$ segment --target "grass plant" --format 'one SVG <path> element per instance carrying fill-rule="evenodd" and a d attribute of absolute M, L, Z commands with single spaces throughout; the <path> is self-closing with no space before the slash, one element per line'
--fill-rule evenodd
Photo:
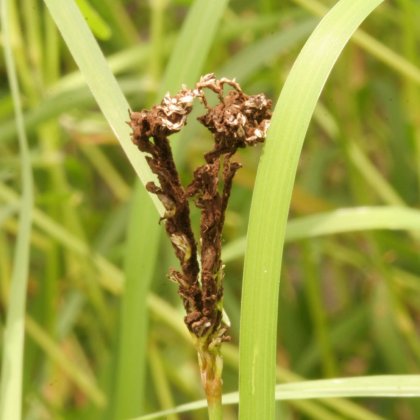
<path fill-rule="evenodd" d="M 160 240 L 164 206 L 142 186 L 155 179 L 143 156 L 130 141 L 129 111 L 152 107 L 168 91 L 175 94 L 183 85 L 194 86 L 202 74 L 213 72 L 219 77 L 236 77 L 246 93 L 264 92 L 276 105 L 264 148 L 239 151 L 242 168 L 236 176 L 226 216 L 222 257 L 225 264 L 224 306 L 233 342 L 223 344 L 223 414 L 219 406 L 211 418 L 222 419 L 414 419 L 420 410 L 419 341 L 420 121 L 418 116 L 420 72 L 418 53 L 420 5 L 410 0 L 290 0 L 286 1 L 168 0 L 133 2 L 122 0 L 1 0 L 0 191 L 0 312 L 2 316 L 0 419 L 205 419 L 207 415 L 193 343 L 183 322 L 184 312 L 174 285 L 165 278 L 169 267 L 176 265 L 167 240 Z M 188 126 L 171 140 L 182 183 L 189 184 L 192 169 L 201 165 L 211 139 L 189 116 Z M 198 226 L 199 214 L 192 211 L 192 224 Z"/>

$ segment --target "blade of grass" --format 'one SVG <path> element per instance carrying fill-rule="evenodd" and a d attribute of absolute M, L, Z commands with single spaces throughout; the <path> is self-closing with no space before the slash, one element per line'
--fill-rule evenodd
<path fill-rule="evenodd" d="M 375 376 L 357 377 L 307 381 L 300 383 L 293 383 L 276 386 L 276 399 L 302 399 L 348 397 L 399 397 L 416 398 L 420 396 L 420 375 L 379 375 Z"/>
<path fill-rule="evenodd" d="M 100 10 L 103 18 L 112 28 L 114 28 L 112 36 L 113 41 L 118 45 L 123 47 L 127 45 L 133 45 L 137 44 L 139 40 L 138 33 L 136 26 L 136 22 L 133 18 L 131 10 L 124 1 L 106 0 L 90 0 L 92 6 Z"/>
<path fill-rule="evenodd" d="M 274 418 L 275 414 L 274 394 L 279 280 L 283 247 L 291 195 L 299 157 L 304 138 L 317 101 L 335 62 L 351 36 L 361 23 L 382 1 L 342 0 L 324 17 L 307 42 L 298 57 L 287 79 L 274 112 L 263 155 L 258 169 L 251 207 L 244 272 L 241 314 L 240 347 L 240 419 Z"/>
<path fill-rule="evenodd" d="M 143 412 L 143 408 L 145 389 L 144 385 L 145 375 L 148 326 L 148 316 L 147 299 L 156 264 L 160 230 L 157 221 L 153 222 L 156 217 L 156 212 L 143 187 L 137 183 L 133 198 L 131 212 L 128 225 L 128 232 L 125 250 L 124 269 L 126 281 L 122 296 L 119 325 L 119 335 L 117 345 L 117 353 L 114 360 L 115 370 L 115 379 L 113 389 L 110 395 L 112 408 L 112 419 L 120 419 L 132 417 Z"/>
<path fill-rule="evenodd" d="M 396 206 L 382 206 L 380 207 L 367 207 L 345 208 L 324 213 L 299 218 L 290 220 L 287 224 L 285 241 L 287 242 L 327 235 L 368 230 L 382 229 L 415 231 L 420 229 L 420 210 Z M 244 255 L 246 246 L 246 238 L 243 237 L 226 245 L 223 252 L 223 260 L 227 262 Z"/>
<path fill-rule="evenodd" d="M 383 375 L 379 376 L 357 377 L 308 381 L 277 385 L 275 387 L 275 396 L 276 400 L 301 400 L 318 398 L 357 397 L 401 397 L 414 398 L 420 396 L 420 375 Z M 187 412 L 199 409 L 205 407 L 207 403 L 203 400 L 181 405 L 173 409 L 149 414 L 131 420 L 149 420 L 163 417 L 170 414 Z M 239 399 L 238 391 L 223 395 L 223 404 L 237 404 Z"/>
<path fill-rule="evenodd" d="M 110 38 L 112 34 L 112 31 L 106 22 L 102 18 L 94 8 L 85 0 L 76 0 L 77 3 L 85 19 L 93 33 L 101 40 L 106 40 Z"/>
<path fill-rule="evenodd" d="M 289 241 L 306 238 L 348 232 L 355 231 L 379 229 L 402 230 L 420 230 L 420 210 L 394 206 L 384 206 L 382 207 L 369 207 L 345 208 L 322 214 L 304 217 L 290 221 L 288 225 L 286 240 Z"/>
<path fill-rule="evenodd" d="M 16 2 L 11 2 L 9 5 L 9 13 L 8 17 L 10 26 L 10 37 L 12 41 L 13 52 L 16 71 L 19 76 L 19 81 L 21 85 L 22 89 L 26 96 L 26 100 L 30 103 L 34 103 L 34 98 L 36 98 L 36 87 L 33 81 L 33 74 L 30 69 L 28 62 L 29 58 L 26 53 L 28 51 L 25 45 L 25 38 L 24 38 L 18 11 L 18 6 Z"/>
<path fill-rule="evenodd" d="M 20 213 L 18 233 L 13 263 L 13 267 L 8 304 L 6 324 L 4 334 L 0 396 L 0 418 L 21 420 L 24 340 L 25 309 L 30 255 L 31 213 L 33 202 L 33 183 L 29 150 L 23 120 L 21 101 L 19 88 L 11 45 L 9 19 L 9 0 L 1 2 L 1 24 L 4 43 L 4 53 L 7 72 L 12 95 L 18 131 L 18 135 L 22 181 L 22 193 L 20 203 Z"/>
<path fill-rule="evenodd" d="M 386 180 L 380 172 L 366 156 L 357 144 L 353 142 L 349 142 L 346 148 L 352 163 L 361 173 L 372 188 L 381 198 L 385 202 L 391 205 L 404 205 L 404 202 L 395 190 Z"/>

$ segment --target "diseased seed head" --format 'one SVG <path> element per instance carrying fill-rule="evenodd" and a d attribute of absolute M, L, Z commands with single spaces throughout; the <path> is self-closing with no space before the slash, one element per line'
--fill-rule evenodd
<path fill-rule="evenodd" d="M 249 96 L 243 93 L 241 88 L 235 79 L 222 78 L 217 80 L 213 72 L 201 77 L 195 88 L 191 90 L 184 86 L 174 97 L 167 93 L 160 104 L 155 106 L 149 111 L 145 110 L 131 113 L 130 125 L 133 129 L 132 138 L 135 144 L 146 141 L 151 137 L 168 136 L 181 130 L 187 122 L 187 117 L 192 109 L 194 99 L 199 98 L 207 108 L 207 113 L 197 119 L 215 135 L 215 143 L 225 154 L 229 148 L 232 154 L 238 148 L 262 142 L 265 138 L 271 116 L 271 110 L 272 102 L 263 94 Z M 209 106 L 205 97 L 204 89 L 209 89 L 218 94 L 220 103 L 214 107 Z M 232 88 L 224 97 L 223 90 L 226 84 Z"/>
<path fill-rule="evenodd" d="M 147 154 L 146 159 L 153 173 L 157 176 L 159 185 L 153 182 L 146 184 L 147 191 L 157 195 L 165 208 L 164 225 L 181 266 L 181 271 L 170 270 L 169 278 L 178 284 L 178 291 L 186 311 L 185 323 L 192 334 L 199 338 L 204 338 L 208 349 L 218 349 L 222 342 L 229 339 L 228 328 L 223 321 L 222 313 L 223 283 L 223 265 L 221 259 L 222 233 L 225 215 L 235 173 L 242 166 L 231 158 L 238 148 L 254 145 L 264 141 L 270 123 L 272 102 L 264 94 L 246 95 L 236 80 L 225 78 L 217 79 L 212 72 L 201 77 L 193 90 L 183 86 L 176 95 L 166 94 L 160 103 L 150 109 L 131 113 L 129 123 L 132 129 L 132 139 L 139 149 Z M 168 136 L 181 130 L 187 123 L 187 117 L 191 113 L 195 97 L 204 105 L 205 113 L 197 119 L 214 135 L 214 146 L 205 156 L 206 163 L 194 170 L 192 182 L 186 187 L 182 186 L 173 158 Z M 195 241 L 190 219 L 189 198 L 201 212 L 199 247 Z M 217 95 L 218 102 L 214 107 L 205 99 L 209 89 Z"/>
<path fill-rule="evenodd" d="M 191 112 L 193 103 L 194 95 L 192 91 L 188 89 L 183 89 L 177 95 L 173 96 L 167 93 L 160 104 L 155 106 L 150 110 L 144 110 L 140 112 L 132 112 L 130 115 L 130 120 L 129 124 L 133 130 L 131 136 L 134 143 L 139 146 L 143 142 L 147 141 L 151 138 L 158 138 L 161 136 L 168 136 L 181 130 L 186 124 L 188 114 Z"/>

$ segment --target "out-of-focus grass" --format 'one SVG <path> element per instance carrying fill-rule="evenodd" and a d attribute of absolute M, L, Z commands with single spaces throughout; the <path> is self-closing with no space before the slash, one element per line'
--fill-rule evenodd
<path fill-rule="evenodd" d="M 28 143 L 23 123 L 21 95 L 18 82 L 15 62 L 12 51 L 11 44 L 10 18 L 12 16 L 8 2 L 3 2 L 0 6 L 1 19 L 0 20 L 5 43 L 4 54 L 4 60 L 12 98 L 18 137 L 18 152 L 20 156 L 19 160 L 21 175 L 21 196 L 19 206 L 19 222 L 16 234 L 16 243 L 13 255 L 13 260 L 10 283 L 3 282 L 4 286 L 3 290 L 7 296 L 4 302 L 7 309 L 3 337 L 0 390 L 0 418 L 22 418 L 22 408 L 21 404 L 23 393 L 22 379 L 23 375 L 23 358 L 25 346 L 25 332 L 24 328 L 26 307 L 26 291 L 28 283 L 30 254 L 30 239 L 32 222 L 31 218 L 34 196 L 33 178 Z M 10 206 L 6 206 L 5 211 L 10 210 Z"/>
<path fill-rule="evenodd" d="M 191 11 L 192 1 L 127 2 L 90 0 L 81 2 L 91 30 L 71 20 L 80 14 L 72 2 L 44 2 L 61 15 L 60 31 L 68 30 L 81 43 L 70 53 L 45 4 L 37 0 L 10 1 L 10 41 L 16 66 L 35 182 L 35 203 L 31 240 L 22 405 L 27 418 L 119 418 L 163 409 L 202 398 L 196 358 L 184 326 L 175 288 L 164 276 L 173 261 L 166 238 L 158 245 L 159 217 L 147 196 L 133 198 L 136 171 L 146 180 L 148 170 L 129 141 L 127 121 L 128 102 L 134 110 L 148 106 L 167 90 L 176 91 L 183 82 L 192 85 L 201 73 L 215 71 L 218 76 L 236 76 L 248 93 L 264 92 L 276 100 L 297 54 L 319 18 L 334 2 L 309 0 L 244 2 L 193 2 L 203 23 Z M 278 382 L 365 375 L 379 393 L 377 375 L 418 373 L 420 346 L 417 332 L 420 306 L 418 240 L 420 128 L 418 87 L 420 64 L 416 48 L 420 35 L 417 25 L 420 5 L 409 0 L 386 2 L 366 21 L 339 58 L 317 106 L 299 162 L 287 231 L 280 291 L 277 336 L 268 338 L 276 344 Z M 259 153 L 259 149 L 239 153 L 244 167 L 238 173 L 226 221 L 226 310 L 232 322 L 232 343 L 225 348 L 224 388 L 227 393 L 238 390 L 238 347 L 242 265 L 247 223 Z M 13 250 L 18 233 L 18 213 L 21 172 L 10 86 L 3 76 L 0 99 L 0 272 L 1 312 L 4 319 L 13 264 L 24 264 L 24 258 L 15 258 Z M 282 402 L 280 413 L 301 418 L 336 419 L 414 418 L 420 409 L 416 400 L 373 398 L 346 400 L 341 398 Z M 210 140 L 191 120 L 185 134 L 172 139 L 186 182 Z M 92 30 L 116 78 L 93 62 L 105 63 L 99 50 L 84 57 L 86 68 L 79 61 L 81 52 L 95 50 Z M 142 395 L 124 401 L 119 392 L 142 390 Z M 226 407 L 225 419 L 237 418 L 236 405 Z M 123 356 L 119 379 L 115 374 L 115 356 Z M 135 168 L 130 166 L 114 136 L 120 139 Z M 303 397 L 310 383 L 292 386 Z M 340 395 L 352 395 L 367 383 L 356 385 Z M 205 410 L 189 413 L 192 419 L 205 419 Z M 142 306 L 127 317 L 127 308 L 137 304 Z M 286 397 L 287 385 L 278 388 L 280 398 Z M 125 280 L 131 282 L 120 306 Z M 5 63 L 0 58 L 0 72 L 6 77 Z M 137 319 L 148 306 L 149 318 Z M 260 289 L 266 286 L 259 278 L 253 280 Z M 144 356 L 149 370 L 143 378 Z M 317 387 L 322 398 L 330 393 Z M 92 79 L 85 84 L 87 69 Z M 2 35 L 2 49 L 8 40 Z"/>

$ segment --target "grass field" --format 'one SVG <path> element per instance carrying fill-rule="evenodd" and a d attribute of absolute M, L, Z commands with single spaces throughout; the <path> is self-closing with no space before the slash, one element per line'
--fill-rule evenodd
<path fill-rule="evenodd" d="M 0 420 L 89 419 L 121 420 L 154 418 L 199 420 L 208 418 L 195 349 L 183 321 L 184 311 L 175 284 L 167 279 L 168 268 L 178 266 L 160 220 L 164 206 L 142 186 L 153 178 L 145 158 L 130 141 L 129 110 L 139 111 L 159 103 L 167 91 L 175 94 L 184 84 L 192 88 L 203 74 L 214 72 L 217 77 L 236 78 L 247 94 L 263 93 L 273 101 L 273 115 L 265 145 L 238 151 L 236 158 L 243 166 L 235 177 L 225 221 L 222 255 L 225 264 L 224 307 L 233 340 L 223 344 L 223 419 L 416 420 L 420 411 L 420 46 L 420 3 L 416 0 L 262 0 L 258 1 L 198 0 L 1 0 L 0 73 L 0 268 L 1 357 Z M 211 135 L 196 122 L 194 110 L 186 128 L 170 139 L 182 182 L 188 184 L 211 144 Z M 191 216 L 195 231 L 199 230 L 200 214 L 194 210 Z"/>

